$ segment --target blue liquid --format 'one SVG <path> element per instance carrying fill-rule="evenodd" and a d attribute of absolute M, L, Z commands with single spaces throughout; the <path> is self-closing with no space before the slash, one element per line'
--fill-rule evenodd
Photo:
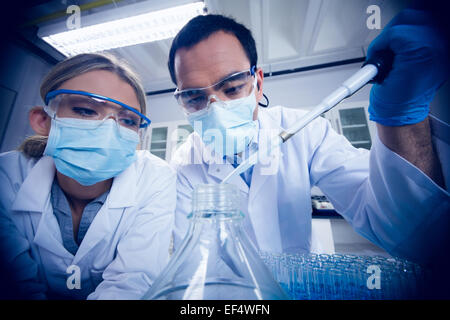
<path fill-rule="evenodd" d="M 273 276 L 292 299 L 299 300 L 362 300 L 397 299 L 415 299 L 420 298 L 427 274 L 417 265 L 405 260 L 397 259 L 389 259 L 381 257 L 341 255 L 316 255 L 312 254 L 298 255 L 261 253 L 261 257 L 271 271 Z M 380 271 L 376 288 L 370 289 L 373 282 L 372 273 L 367 271 L 369 266 L 377 266 Z"/>

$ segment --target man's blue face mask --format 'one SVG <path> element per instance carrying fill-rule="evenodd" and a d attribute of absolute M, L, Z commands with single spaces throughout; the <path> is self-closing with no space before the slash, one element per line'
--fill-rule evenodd
<path fill-rule="evenodd" d="M 203 141 L 209 148 L 222 155 L 230 156 L 243 152 L 245 149 L 255 137 L 257 133 L 257 123 L 253 119 L 253 114 L 257 104 L 255 95 L 256 79 L 255 79 L 251 93 L 246 97 L 233 100 L 222 101 L 216 97 L 213 97 L 216 101 L 209 104 L 208 108 L 196 112 L 188 115 L 188 120 L 196 133 L 201 136 Z"/>
<path fill-rule="evenodd" d="M 129 117 L 115 115 L 101 120 L 86 120 L 84 115 L 91 117 L 91 113 L 84 110 L 85 104 L 70 104 L 70 112 L 78 112 L 78 117 L 59 117 L 58 108 L 51 103 L 45 109 L 52 119 L 50 132 L 44 154 L 54 158 L 56 169 L 61 173 L 75 180 L 83 185 L 91 185 L 115 177 L 131 165 L 136 159 L 135 151 L 139 141 L 138 131 L 128 128 L 131 123 Z M 118 121 L 123 124 L 118 125 Z"/>

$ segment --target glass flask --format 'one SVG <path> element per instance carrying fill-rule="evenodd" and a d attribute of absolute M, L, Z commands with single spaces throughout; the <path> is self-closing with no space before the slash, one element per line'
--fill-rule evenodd
<path fill-rule="evenodd" d="M 188 216 L 190 224 L 187 234 L 165 269 L 142 299 L 197 300 L 266 300 L 289 299 L 279 284 L 275 281 L 241 226 L 244 215 L 240 211 L 240 196 L 238 188 L 230 184 L 201 184 L 194 189 L 192 201 L 192 213 Z"/>

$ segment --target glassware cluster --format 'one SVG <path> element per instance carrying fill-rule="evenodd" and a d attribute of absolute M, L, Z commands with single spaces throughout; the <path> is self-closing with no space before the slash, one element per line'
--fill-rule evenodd
<path fill-rule="evenodd" d="M 406 260 L 395 258 L 388 258 L 381 256 L 364 256 L 345 254 L 276 254 L 264 252 L 260 252 L 261 257 L 271 271 L 274 277 L 290 296 L 291 299 L 300 300 L 343 300 L 412 299 L 420 299 L 425 289 L 428 276 L 428 271 L 419 265 Z"/>

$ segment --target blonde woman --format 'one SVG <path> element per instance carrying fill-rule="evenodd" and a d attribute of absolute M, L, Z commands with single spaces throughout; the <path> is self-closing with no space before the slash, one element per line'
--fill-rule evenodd
<path fill-rule="evenodd" d="M 37 135 L 27 139 L 18 150 L 0 154 L 0 227 L 1 261 L 9 276 L 7 280 L 13 285 L 14 297 L 46 299 L 139 299 L 167 262 L 176 196 L 174 173 L 167 164 L 147 151 L 137 150 L 141 136 L 150 122 L 146 115 L 145 94 L 136 74 L 123 62 L 107 54 L 81 54 L 58 63 L 44 79 L 40 91 L 46 107 L 34 107 L 29 114 L 30 124 Z"/>

